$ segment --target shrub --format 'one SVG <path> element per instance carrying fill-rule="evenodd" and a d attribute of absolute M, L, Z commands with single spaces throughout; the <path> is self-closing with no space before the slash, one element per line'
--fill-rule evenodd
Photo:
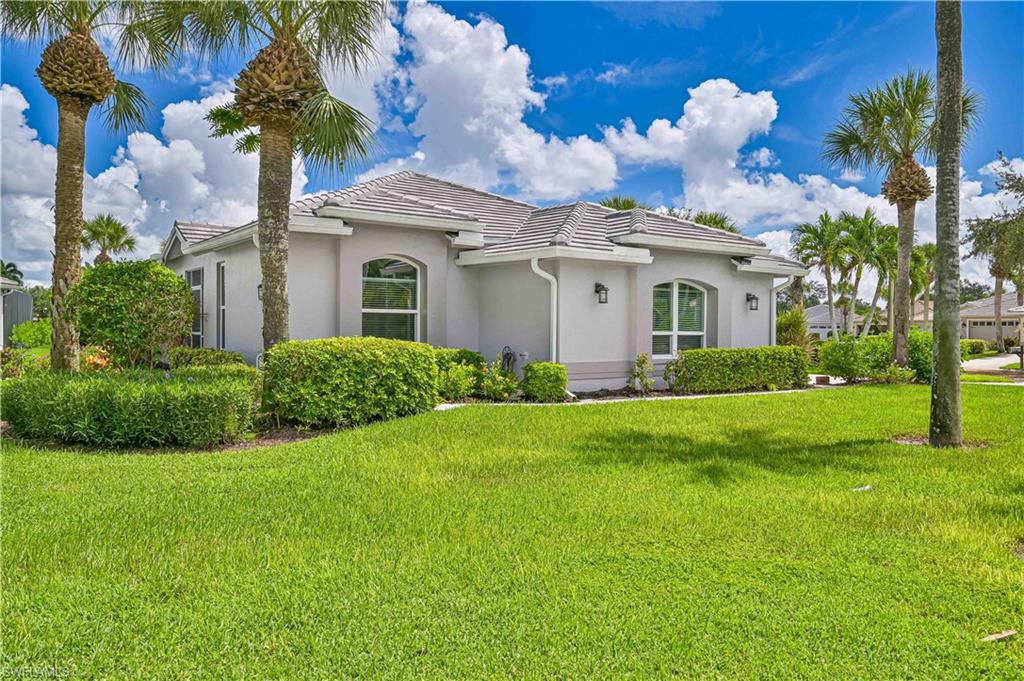
<path fill-rule="evenodd" d="M 264 355 L 265 385 L 265 403 L 268 409 L 282 419 L 304 426 L 350 426 L 428 411 L 436 405 L 438 376 L 435 349 L 424 343 L 368 337 L 341 337 L 313 340 L 290 341 L 277 344 Z"/>
<path fill-rule="evenodd" d="M 654 385 L 654 380 L 650 375 L 653 370 L 653 364 L 647 353 L 642 352 L 637 355 L 635 360 L 628 379 L 627 389 L 634 390 L 641 395 L 645 395 L 653 389 Z"/>
<path fill-rule="evenodd" d="M 778 315 L 776 323 L 776 341 L 778 345 L 798 347 L 804 350 L 809 359 L 813 359 L 819 340 L 817 336 L 808 333 L 808 325 L 803 309 L 799 308 L 794 308 Z"/>
<path fill-rule="evenodd" d="M 113 364 L 110 354 L 106 349 L 100 346 L 86 346 L 82 348 L 81 357 L 81 369 L 86 370 L 98 371 L 111 368 Z"/>
<path fill-rule="evenodd" d="M 986 341 L 982 339 L 963 339 L 960 341 L 962 354 L 971 355 L 976 355 L 984 353 L 988 349 L 988 345 Z"/>
<path fill-rule="evenodd" d="M 446 371 L 451 365 L 464 365 L 471 366 L 479 370 L 483 368 L 486 364 L 486 360 L 481 353 L 465 349 L 457 348 L 434 347 L 438 371 Z"/>
<path fill-rule="evenodd" d="M 216 366 L 236 364 L 246 364 L 245 357 L 239 352 L 210 348 L 195 348 L 184 346 L 179 346 L 169 349 L 169 362 L 171 367 L 175 368 L 189 366 Z"/>
<path fill-rule="evenodd" d="M 868 374 L 883 372 L 894 364 L 893 336 L 890 332 L 885 334 L 871 335 L 860 338 L 858 341 L 863 361 L 864 371 Z"/>
<path fill-rule="evenodd" d="M 49 355 L 40 356 L 21 348 L 4 347 L 0 352 L 0 378 L 8 379 L 49 369 Z"/>
<path fill-rule="evenodd" d="M 470 396 L 478 389 L 480 374 L 475 367 L 464 364 L 452 364 L 446 370 L 438 372 L 438 394 L 444 400 L 450 402 L 462 400 Z"/>
<path fill-rule="evenodd" d="M 83 342 L 101 345 L 109 350 L 116 364 L 129 367 L 145 364 L 152 365 L 155 355 L 161 346 L 176 341 L 188 332 L 192 321 L 193 309 L 192 293 L 185 281 L 168 268 L 154 261 L 144 260 L 101 264 L 86 270 L 81 281 L 70 290 L 65 300 L 69 315 L 77 322 Z"/>
<path fill-rule="evenodd" d="M 15 346 L 29 348 L 45 347 L 49 348 L 51 344 L 52 324 L 50 319 L 43 319 L 36 321 L 27 321 L 13 326 L 11 332 L 11 341 Z"/>
<path fill-rule="evenodd" d="M 523 371 L 522 391 L 525 397 L 530 400 L 542 402 L 560 402 L 565 400 L 568 386 L 568 377 L 566 367 L 561 364 L 552 362 L 534 361 L 525 365 Z"/>
<path fill-rule="evenodd" d="M 912 328 L 910 332 L 908 347 L 908 362 L 907 367 L 915 372 L 917 381 L 921 383 L 930 383 L 933 369 L 933 338 L 932 333 Z"/>
<path fill-rule="evenodd" d="M 912 369 L 902 368 L 895 365 L 890 365 L 883 369 L 876 371 L 871 371 L 868 375 L 869 380 L 877 383 L 892 384 L 913 383 L 916 378 L 916 374 Z"/>
<path fill-rule="evenodd" d="M 500 360 L 482 368 L 482 378 L 480 388 L 482 395 L 488 399 L 496 401 L 508 401 L 519 392 L 519 383 L 515 374 L 502 369 Z"/>
<path fill-rule="evenodd" d="M 449 401 L 463 398 L 480 391 L 483 374 L 482 369 L 487 364 L 482 354 L 467 349 L 439 347 L 435 349 L 435 358 L 438 366 L 439 382 L 439 393 L 441 397 Z M 473 384 L 468 393 L 462 394 L 461 386 L 464 382 L 467 374 L 464 370 L 457 371 L 455 376 L 447 376 L 453 367 L 470 367 L 473 378 Z"/>
<path fill-rule="evenodd" d="M 665 365 L 664 379 L 672 391 L 692 393 L 735 392 L 749 390 L 774 390 L 806 387 L 808 383 L 807 356 L 801 348 L 782 346 L 765 346 L 761 347 L 728 349 L 710 348 L 682 351 Z"/>
<path fill-rule="evenodd" d="M 166 372 L 138 369 L 119 372 L 41 373 L 3 382 L 2 391 L 3 417 L 19 435 L 100 446 L 178 446 L 203 447 L 237 440 L 251 429 L 261 389 L 261 374 L 250 367 L 198 368 Z"/>
<path fill-rule="evenodd" d="M 864 377 L 868 372 L 863 353 L 861 351 L 861 345 L 855 337 L 848 335 L 843 335 L 837 338 L 831 339 L 821 344 L 818 354 L 820 371 L 831 376 L 837 376 L 848 382 Z"/>

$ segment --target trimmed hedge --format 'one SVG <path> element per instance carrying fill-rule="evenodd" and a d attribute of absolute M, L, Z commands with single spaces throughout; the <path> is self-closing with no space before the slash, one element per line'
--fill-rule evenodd
<path fill-rule="evenodd" d="M 144 370 L 33 374 L 2 382 L 2 413 L 14 431 L 21 436 L 108 447 L 127 447 L 174 446 L 203 447 L 236 441 L 252 429 L 261 390 L 261 373 L 255 369 L 241 366 L 184 369 L 167 372 Z"/>
<path fill-rule="evenodd" d="M 480 372 L 472 366 L 463 364 L 453 364 L 444 371 L 438 373 L 438 392 L 441 399 L 450 402 L 460 401 L 472 395 L 478 388 L 480 380 Z"/>
<path fill-rule="evenodd" d="M 170 349 L 168 353 L 170 366 L 174 368 L 189 366 L 217 366 L 239 364 L 246 364 L 245 357 L 239 352 L 213 348 L 195 348 L 184 346 L 179 346 Z"/>
<path fill-rule="evenodd" d="M 976 355 L 984 353 L 988 350 L 988 343 L 982 339 L 962 339 L 960 342 L 962 355 Z"/>
<path fill-rule="evenodd" d="M 51 347 L 52 323 L 50 319 L 42 319 L 35 321 L 28 321 L 12 326 L 10 342 L 15 346 L 28 348 Z"/>
<path fill-rule="evenodd" d="M 819 351 L 819 365 L 822 372 L 851 381 L 861 378 L 873 378 L 886 374 L 894 363 L 893 342 L 892 333 L 861 337 L 845 336 L 824 342 Z M 908 369 L 912 370 L 916 381 L 920 383 L 930 383 L 933 366 L 933 333 L 911 329 L 908 345 Z M 967 358 L 968 346 L 961 341 L 961 359 Z"/>
<path fill-rule="evenodd" d="M 552 362 L 535 361 L 524 365 L 521 388 L 525 397 L 530 400 L 542 402 L 560 402 L 565 400 L 568 383 L 567 369 L 564 365 Z"/>
<path fill-rule="evenodd" d="M 428 411 L 438 403 L 437 387 L 438 375 L 435 349 L 427 344 L 370 337 L 339 337 L 325 339 L 289 341 L 277 344 L 264 355 L 265 388 L 264 403 L 268 410 L 284 420 L 304 426 L 350 426 Z"/>
<path fill-rule="evenodd" d="M 776 390 L 808 387 L 807 355 L 802 348 L 790 346 L 765 346 L 750 348 L 708 348 L 682 351 L 665 365 L 664 378 L 670 389 L 677 392 L 694 393 L 721 393 L 755 390 Z"/>

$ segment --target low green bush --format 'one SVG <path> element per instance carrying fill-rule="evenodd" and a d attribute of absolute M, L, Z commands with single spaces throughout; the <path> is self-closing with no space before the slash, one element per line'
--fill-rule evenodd
<path fill-rule="evenodd" d="M 870 371 L 867 377 L 870 381 L 877 383 L 890 384 L 898 384 L 911 383 L 916 380 L 916 374 L 912 369 L 902 368 L 895 365 L 890 365 L 881 370 Z"/>
<path fill-rule="evenodd" d="M 654 379 L 650 376 L 654 368 L 649 355 L 644 352 L 640 352 L 637 356 L 631 369 L 626 387 L 626 389 L 634 391 L 641 395 L 645 395 L 653 389 L 654 385 Z"/>
<path fill-rule="evenodd" d="M 264 402 L 267 409 L 282 419 L 305 427 L 350 426 L 428 411 L 438 403 L 437 385 L 438 375 L 435 349 L 424 343 L 368 337 L 339 337 L 313 340 L 296 340 L 277 344 L 264 354 L 265 388 Z"/>
<path fill-rule="evenodd" d="M 821 373 L 840 377 L 849 383 L 868 374 L 868 367 L 861 349 L 861 344 L 855 337 L 848 335 L 842 335 L 837 338 L 829 339 L 821 344 L 818 351 L 818 368 Z"/>
<path fill-rule="evenodd" d="M 464 364 L 452 364 L 443 371 L 438 372 L 438 394 L 445 402 L 453 402 L 462 400 L 474 394 L 478 389 L 480 377 L 480 373 L 475 367 Z"/>
<path fill-rule="evenodd" d="M 194 348 L 186 346 L 179 346 L 170 349 L 168 353 L 170 366 L 174 368 L 189 366 L 216 366 L 238 364 L 246 364 L 245 357 L 239 352 L 213 348 Z"/>
<path fill-rule="evenodd" d="M 27 321 L 13 326 L 11 332 L 11 343 L 17 347 L 31 348 L 44 347 L 51 347 L 52 324 L 50 319 L 42 319 L 37 321 Z"/>
<path fill-rule="evenodd" d="M 892 333 L 886 333 L 857 339 L 852 336 L 844 336 L 824 342 L 819 351 L 819 365 L 822 372 L 848 381 L 885 375 L 893 365 L 894 361 Z M 907 369 L 913 371 L 915 380 L 920 383 L 930 383 L 933 366 L 933 333 L 911 328 L 908 344 L 908 360 Z M 967 358 L 968 346 L 961 342 L 961 358 Z"/>
<path fill-rule="evenodd" d="M 480 389 L 482 396 L 492 401 L 509 401 L 519 393 L 519 382 L 515 374 L 502 369 L 500 361 L 495 361 L 483 368 Z"/>
<path fill-rule="evenodd" d="M 459 348 L 436 347 L 434 348 L 437 365 L 439 372 L 446 371 L 450 365 L 464 365 L 471 366 L 479 370 L 483 368 L 486 364 L 486 360 L 481 353 L 470 350 Z"/>
<path fill-rule="evenodd" d="M 986 341 L 982 339 L 963 339 L 960 341 L 962 354 L 965 354 L 969 356 L 982 354 L 987 351 L 988 345 Z"/>
<path fill-rule="evenodd" d="M 521 388 L 526 399 L 541 402 L 560 402 L 565 400 L 568 383 L 567 369 L 564 365 L 552 362 L 535 361 L 524 365 Z"/>
<path fill-rule="evenodd" d="M 765 346 L 749 348 L 707 348 L 682 351 L 665 365 L 664 378 L 670 389 L 677 392 L 696 393 L 737 392 L 751 390 L 771 390 L 801 388 L 808 386 L 807 356 L 802 348 L 790 346 Z"/>
<path fill-rule="evenodd" d="M 162 372 L 157 370 L 104 371 L 75 373 L 37 373 L 2 382 L 2 416 L 20 436 L 107 447 L 181 446 L 202 447 L 236 441 L 252 429 L 261 389 L 261 373 L 255 369 L 243 366 L 199 367 Z"/>
<path fill-rule="evenodd" d="M 27 374 L 49 370 L 49 356 L 35 354 L 25 349 L 5 347 L 0 350 L 0 378 L 6 379 L 18 377 Z"/>

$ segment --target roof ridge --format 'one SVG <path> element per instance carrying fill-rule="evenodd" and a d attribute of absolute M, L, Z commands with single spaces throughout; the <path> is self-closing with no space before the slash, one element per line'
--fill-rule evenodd
<path fill-rule="evenodd" d="M 572 207 L 569 213 L 550 241 L 551 245 L 566 245 L 570 244 L 581 221 L 586 210 L 586 201 L 577 201 Z"/>
<path fill-rule="evenodd" d="M 665 218 L 674 220 L 703 229 L 733 236 L 738 236 L 760 244 L 764 246 L 764 242 L 746 235 L 741 232 L 735 232 L 699 223 L 693 220 L 667 214 L 668 213 L 658 213 L 655 211 L 648 211 Z"/>
<path fill-rule="evenodd" d="M 477 218 L 468 213 L 463 212 L 456 209 L 431 202 L 417 197 L 411 196 L 396 190 L 382 187 L 377 189 L 379 192 L 394 195 L 411 202 L 439 210 L 444 211 L 463 218 L 477 222 L 480 222 Z"/>
<path fill-rule="evenodd" d="M 335 198 L 340 195 L 351 194 L 357 195 L 384 187 L 387 184 L 402 177 L 412 174 L 412 171 L 406 170 L 396 172 L 370 179 L 342 189 L 327 190 L 311 194 L 289 203 L 289 210 L 297 209 L 303 202 L 316 199 L 320 197 Z"/>
<path fill-rule="evenodd" d="M 498 194 L 467 185 L 461 184 L 445 179 L 417 171 L 407 170 L 401 171 L 411 175 L 425 178 L 452 186 L 506 201 L 533 208 L 539 208 L 539 206 Z"/>
<path fill-rule="evenodd" d="M 629 228 L 628 233 L 646 233 L 648 230 L 645 210 L 639 207 L 635 207 L 630 212 Z"/>

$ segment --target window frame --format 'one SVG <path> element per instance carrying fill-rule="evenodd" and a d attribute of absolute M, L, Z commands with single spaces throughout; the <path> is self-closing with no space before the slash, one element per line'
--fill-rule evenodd
<path fill-rule="evenodd" d="M 692 281 L 683 279 L 676 279 L 660 282 L 651 287 L 652 305 L 651 323 L 652 359 L 669 359 L 675 357 L 678 353 L 678 336 L 693 336 L 700 337 L 701 341 L 700 349 L 707 347 L 707 315 L 708 293 L 706 288 Z M 699 332 L 678 331 L 678 294 L 680 285 L 695 289 L 701 292 L 703 299 L 701 325 L 703 330 Z M 670 330 L 666 331 L 654 330 L 653 307 L 654 290 L 658 287 L 666 284 L 671 284 L 670 303 Z M 653 339 L 657 336 L 669 336 L 670 353 L 666 354 L 654 354 Z"/>
<path fill-rule="evenodd" d="M 404 314 L 413 316 L 413 323 L 414 337 L 410 340 L 420 342 L 421 333 L 420 324 L 420 314 L 422 307 L 422 269 L 416 262 L 404 257 L 393 255 L 381 255 L 364 260 L 360 266 L 360 335 L 366 337 L 363 327 L 363 315 L 367 313 L 376 314 Z M 364 308 L 362 302 L 366 277 L 362 273 L 362 269 L 366 264 L 379 260 L 392 260 L 404 263 L 412 267 L 416 274 L 416 285 L 415 308 L 410 310 L 396 309 Z"/>
<path fill-rule="evenodd" d="M 198 333 L 193 325 L 189 332 L 189 347 L 198 348 L 204 347 L 205 337 L 205 272 L 203 267 L 185 270 L 184 277 L 192 292 L 199 291 L 199 313 L 193 323 L 198 320 Z M 199 284 L 193 284 L 193 275 L 199 273 Z"/>
<path fill-rule="evenodd" d="M 220 349 L 226 349 L 226 265 L 225 261 L 220 261 L 216 263 L 216 287 L 217 309 L 217 347 Z"/>

